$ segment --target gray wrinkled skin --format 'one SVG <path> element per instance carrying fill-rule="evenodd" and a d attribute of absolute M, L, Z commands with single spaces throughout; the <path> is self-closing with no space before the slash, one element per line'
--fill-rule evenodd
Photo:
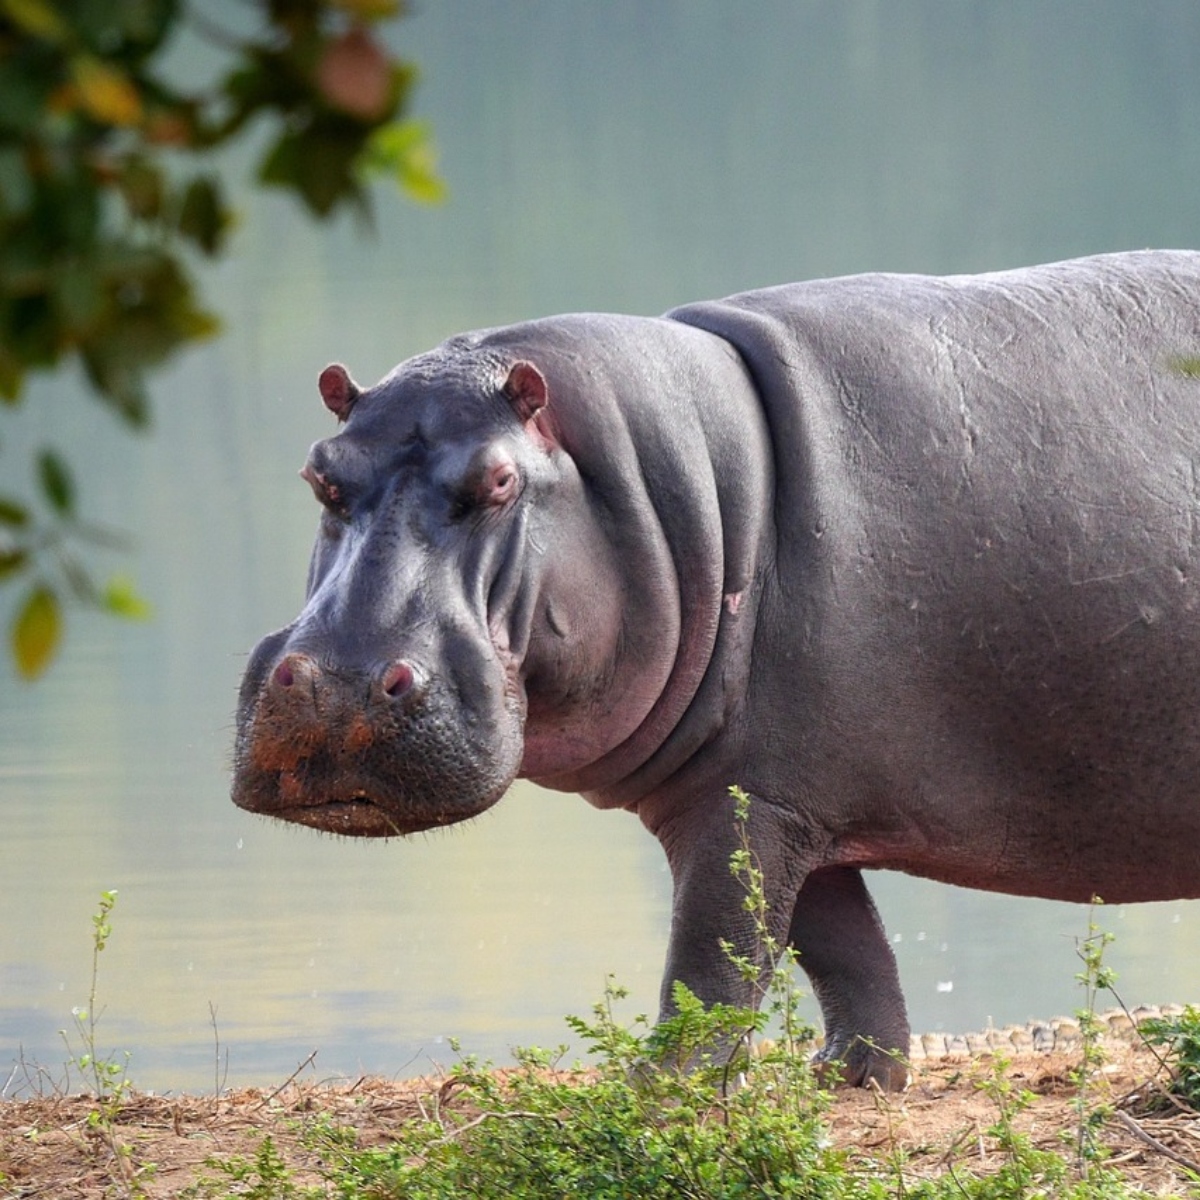
<path fill-rule="evenodd" d="M 1200 491 L 1200 253 L 1146 251 L 976 277 L 863 276 L 791 285 L 681 308 L 660 319 L 578 314 L 460 337 L 404 365 L 371 390 L 321 389 L 346 429 L 313 449 L 307 473 L 325 507 L 304 612 L 254 651 L 240 698 L 234 799 L 246 808 L 346 833 L 388 835 L 464 819 L 494 803 L 517 774 L 637 813 L 666 849 L 676 887 L 663 1002 L 678 979 L 707 1001 L 755 1002 L 718 945 L 725 937 L 750 954 L 755 940 L 727 863 L 735 844 L 728 785 L 753 795 L 750 826 L 778 936 L 795 945 L 824 1012 L 828 1057 L 845 1060 L 849 1081 L 902 1085 L 906 1071 L 881 1051 L 908 1049 L 909 1028 L 893 957 L 860 870 L 884 867 L 971 887 L 1068 900 L 1121 902 L 1200 896 Z"/>

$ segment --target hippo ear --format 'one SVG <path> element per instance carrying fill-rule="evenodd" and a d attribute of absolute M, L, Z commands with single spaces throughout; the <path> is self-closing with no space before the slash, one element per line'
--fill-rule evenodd
<path fill-rule="evenodd" d="M 503 388 L 504 393 L 508 399 L 518 419 L 524 424 L 533 419 L 537 413 L 545 407 L 548 401 L 548 391 L 545 379 L 537 367 L 527 361 L 518 361 L 511 366 Z"/>
<path fill-rule="evenodd" d="M 319 377 L 318 385 L 323 401 L 328 409 L 336 415 L 339 421 L 345 421 L 362 391 L 351 377 L 344 366 L 340 364 L 331 364 L 322 371 Z"/>

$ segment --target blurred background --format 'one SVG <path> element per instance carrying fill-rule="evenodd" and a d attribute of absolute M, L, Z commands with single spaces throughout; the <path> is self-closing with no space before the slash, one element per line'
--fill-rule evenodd
<path fill-rule="evenodd" d="M 589 1011 L 610 973 L 631 990 L 629 1013 L 654 1011 L 669 914 L 669 881 L 659 848 L 634 818 L 521 784 L 493 811 L 469 825 L 401 842 L 352 843 L 250 817 L 228 802 L 233 702 L 247 650 L 299 610 L 317 507 L 297 472 L 312 441 L 333 431 L 315 390 L 318 370 L 340 359 L 363 384 L 454 332 L 574 309 L 655 314 L 679 303 L 790 280 L 868 270 L 971 273 L 1124 248 L 1200 245 L 1200 7 L 1192 0 L 935 0 L 814 2 L 427 0 L 385 34 L 422 72 L 412 109 L 432 124 L 450 200 L 422 209 L 379 189 L 374 234 L 349 217 L 316 227 L 289 197 L 237 190 L 249 163 L 233 152 L 223 164 L 241 216 L 229 256 L 199 279 L 226 332 L 155 377 L 151 433 L 133 438 L 93 402 L 71 370 L 33 381 L 27 404 L 4 424 L 5 472 L 22 472 L 30 449 L 50 441 L 70 456 L 89 517 L 133 532 L 132 568 L 156 615 L 147 625 L 73 613 L 65 653 L 40 683 L 21 683 L 7 658 L 0 666 L 0 913 L 0 1081 L 23 1060 L 53 1069 L 67 1057 L 59 1034 L 89 990 L 91 916 L 102 888 L 119 890 L 113 937 L 101 960 L 99 1050 L 131 1051 L 130 1075 L 140 1087 L 178 1090 L 281 1081 L 315 1049 L 315 1076 L 421 1074 L 453 1059 L 446 1039 L 503 1062 L 511 1045 L 569 1041 L 562 1015 Z M 991 896 L 881 873 L 869 879 L 896 950 L 916 1030 L 963 1030 L 1067 1012 L 1081 1004 L 1075 950 L 1089 923 L 1084 908 Z M 1182 902 L 1104 909 L 1098 919 L 1118 937 L 1108 957 L 1127 1002 L 1200 1001 L 1200 910 Z"/>

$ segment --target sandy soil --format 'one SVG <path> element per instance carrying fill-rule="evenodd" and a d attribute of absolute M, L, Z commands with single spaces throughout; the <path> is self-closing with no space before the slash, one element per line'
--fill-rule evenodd
<path fill-rule="evenodd" d="M 440 1091 L 446 1106 L 461 1103 L 442 1079 L 398 1082 L 364 1078 L 343 1084 L 289 1083 L 281 1088 L 242 1090 L 218 1097 L 133 1095 L 123 1106 L 113 1133 L 133 1164 L 155 1163 L 156 1172 L 141 1182 L 146 1197 L 173 1197 L 203 1177 L 216 1177 L 205 1158 L 253 1157 L 268 1132 L 299 1183 L 319 1184 L 316 1156 L 302 1144 L 305 1126 L 319 1118 L 356 1129 L 359 1145 L 382 1145 Z M 839 1091 L 830 1116 L 834 1140 L 850 1152 L 881 1160 L 897 1149 L 906 1151 L 908 1179 L 955 1169 L 983 1171 L 1001 1164 L 1000 1152 L 986 1131 L 997 1119 L 997 1106 L 980 1088 L 997 1070 L 993 1057 L 979 1052 L 930 1058 L 914 1064 L 913 1083 L 904 1095 L 884 1096 L 861 1091 Z M 0 1101 L 0 1197 L 88 1198 L 130 1194 L 121 1159 L 114 1155 L 113 1140 L 88 1124 L 95 1103 L 85 1096 L 45 1096 Z M 1200 1115 L 1164 1105 L 1157 1062 L 1145 1048 L 1120 1042 L 1105 1047 L 1108 1060 L 1091 1090 L 1094 1100 L 1116 1106 L 1102 1133 L 1120 1170 L 1154 1194 L 1187 1192 L 1187 1166 L 1200 1173 Z M 1070 1072 L 1079 1059 L 1072 1051 L 1021 1052 L 1009 1061 L 1002 1076 L 1036 1097 L 1015 1123 L 1039 1145 L 1059 1149 L 1077 1121 Z"/>

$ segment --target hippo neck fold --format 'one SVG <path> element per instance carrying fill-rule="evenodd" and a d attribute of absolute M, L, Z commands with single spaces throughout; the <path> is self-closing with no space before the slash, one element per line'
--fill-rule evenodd
<path fill-rule="evenodd" d="M 738 354 L 723 339 L 669 320 L 586 315 L 520 327 L 504 341 L 541 362 L 549 377 L 556 432 L 586 485 L 588 502 L 605 511 L 604 527 L 622 571 L 622 590 L 634 643 L 616 664 L 614 705 L 636 705 L 644 714 L 638 724 L 585 764 L 562 771 L 521 770 L 546 787 L 583 793 L 597 807 L 631 806 L 674 773 L 720 730 L 730 710 L 745 694 L 759 573 L 772 505 L 773 476 L 769 441 L 759 400 Z M 655 665 L 639 673 L 638 653 Z M 527 741 L 539 737 L 538 729 L 527 727 Z"/>

